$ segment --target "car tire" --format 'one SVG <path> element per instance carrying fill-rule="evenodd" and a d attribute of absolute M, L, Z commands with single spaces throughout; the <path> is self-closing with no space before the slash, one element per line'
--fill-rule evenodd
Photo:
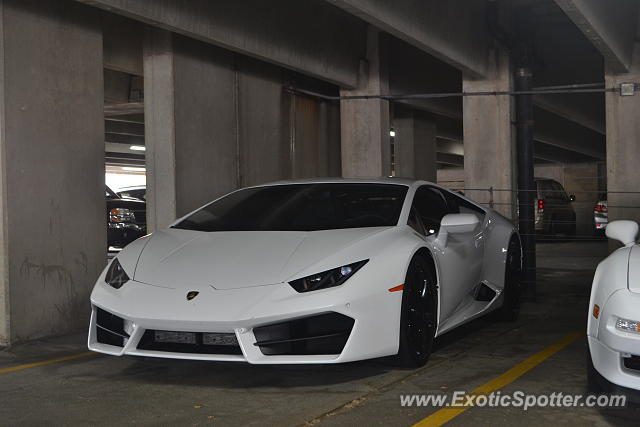
<path fill-rule="evenodd" d="M 503 296 L 503 305 L 496 313 L 499 320 L 506 321 L 514 321 L 518 319 L 521 305 L 521 277 L 522 271 L 521 252 L 521 248 L 519 240 L 515 236 L 510 239 L 505 265 L 505 274 Z"/>
<path fill-rule="evenodd" d="M 432 263 L 423 257 L 417 255 L 411 262 L 407 271 L 402 297 L 399 350 L 395 361 L 401 366 L 407 368 L 417 368 L 425 365 L 431 353 L 437 327 L 438 291 L 435 272 Z"/>

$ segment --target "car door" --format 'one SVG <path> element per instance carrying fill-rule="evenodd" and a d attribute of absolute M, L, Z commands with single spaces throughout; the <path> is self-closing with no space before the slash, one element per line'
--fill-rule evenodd
<path fill-rule="evenodd" d="M 444 192 L 434 187 L 428 186 L 422 186 L 416 192 L 413 202 L 413 208 L 417 213 L 425 229 L 425 239 L 434 248 L 434 252 L 439 269 L 440 315 L 440 321 L 445 320 L 453 314 L 460 305 L 471 297 L 475 288 L 479 284 L 482 267 L 484 244 L 482 236 L 482 226 L 472 233 L 453 235 L 449 236 L 446 247 L 438 248 L 435 242 L 442 218 L 448 213 L 460 213 L 460 205 L 452 194 Z"/>

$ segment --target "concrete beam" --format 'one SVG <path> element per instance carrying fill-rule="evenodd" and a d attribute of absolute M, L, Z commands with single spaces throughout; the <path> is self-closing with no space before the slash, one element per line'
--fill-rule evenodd
<path fill-rule="evenodd" d="M 452 141 L 447 139 L 437 138 L 437 144 L 436 149 L 438 153 L 442 153 L 453 154 L 461 156 L 464 156 L 464 144 L 460 141 Z"/>
<path fill-rule="evenodd" d="M 534 95 L 534 105 L 549 112 L 576 123 L 584 127 L 605 136 L 604 109 L 598 105 L 604 106 L 604 96 L 601 94 L 574 94 L 569 96 L 555 95 Z"/>
<path fill-rule="evenodd" d="M 144 123 L 135 123 L 123 121 L 105 120 L 105 131 L 106 133 L 126 135 L 140 136 L 144 136 Z"/>
<path fill-rule="evenodd" d="M 534 117 L 535 121 L 534 132 L 534 139 L 545 144 L 555 146 L 561 149 L 570 151 L 599 160 L 604 160 L 605 156 L 605 140 L 604 136 L 596 132 L 590 130 L 574 122 L 566 120 L 563 118 L 540 108 L 534 107 Z"/>
<path fill-rule="evenodd" d="M 458 155 L 446 153 L 437 153 L 437 163 L 440 164 L 452 166 L 463 167 L 464 165 L 464 157 Z"/>
<path fill-rule="evenodd" d="M 144 136 L 132 135 L 117 134 L 109 133 L 105 133 L 105 142 L 121 144 L 138 145 L 145 145 L 145 140 Z"/>
<path fill-rule="evenodd" d="M 365 23 L 319 0 L 282 0 L 275 4 L 259 0 L 247 0 L 239 2 L 225 2 L 201 0 L 182 1 L 178 0 L 76 0 L 142 22 L 244 54 L 350 88 L 357 86 L 358 60 L 365 56 Z"/>
<path fill-rule="evenodd" d="M 490 37 L 486 28 L 485 11 L 485 1 L 470 2 L 466 0 L 429 0 L 405 2 L 382 0 L 326 0 L 337 6 L 388 33 L 432 55 L 475 78 L 484 77 L 488 69 L 488 49 Z"/>
<path fill-rule="evenodd" d="M 634 43 L 638 20 L 638 2 L 634 0 L 616 0 L 614 5 L 611 1 L 593 0 L 554 0 L 558 5 L 592 43 L 603 56 L 607 65 L 616 73 L 624 73 L 630 70 Z"/>
<path fill-rule="evenodd" d="M 104 66 L 106 69 L 123 72 L 130 74 L 141 76 L 143 75 L 143 68 L 142 63 L 143 51 L 144 26 L 139 23 L 111 13 L 103 13 L 102 18 L 104 57 Z"/>

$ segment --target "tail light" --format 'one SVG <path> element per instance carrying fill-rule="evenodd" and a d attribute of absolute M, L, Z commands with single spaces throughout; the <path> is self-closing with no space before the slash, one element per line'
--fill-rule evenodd
<path fill-rule="evenodd" d="M 538 199 L 537 202 L 537 208 L 538 212 L 543 212 L 544 210 L 544 199 Z"/>
<path fill-rule="evenodd" d="M 607 213 L 608 211 L 608 209 L 606 205 L 602 203 L 597 203 L 594 208 L 594 212 L 597 213 Z"/>

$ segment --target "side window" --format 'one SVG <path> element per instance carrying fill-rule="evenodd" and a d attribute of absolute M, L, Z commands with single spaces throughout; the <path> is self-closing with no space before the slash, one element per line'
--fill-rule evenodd
<path fill-rule="evenodd" d="M 417 211 L 412 207 L 409 215 L 407 224 L 411 227 L 416 231 L 422 235 L 426 235 L 426 232 L 419 217 L 418 216 Z"/>
<path fill-rule="evenodd" d="M 479 218 L 481 224 L 484 222 L 484 217 L 486 213 L 483 209 L 457 196 L 453 196 L 458 200 L 458 204 L 461 213 L 468 213 L 473 214 Z"/>
<path fill-rule="evenodd" d="M 550 180 L 540 180 L 538 186 L 539 193 L 539 197 L 540 197 L 544 199 L 552 199 L 554 198 L 553 187 Z"/>
<path fill-rule="evenodd" d="M 434 234 L 438 232 L 442 218 L 448 213 L 448 209 L 446 201 L 442 194 L 436 189 L 428 187 L 420 187 L 416 192 L 414 197 L 412 209 L 415 209 L 419 216 L 426 231 L 426 235 Z"/>

